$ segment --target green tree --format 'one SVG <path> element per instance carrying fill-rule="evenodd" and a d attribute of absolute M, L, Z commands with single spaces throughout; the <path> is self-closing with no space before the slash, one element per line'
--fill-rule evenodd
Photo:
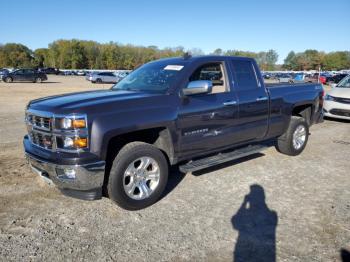
<path fill-rule="evenodd" d="M 284 60 L 283 68 L 290 70 L 296 70 L 298 68 L 297 59 L 296 53 L 294 51 L 290 51 L 287 56 Z"/>
<path fill-rule="evenodd" d="M 37 67 L 44 67 L 48 66 L 47 63 L 49 60 L 49 49 L 45 48 L 39 48 L 34 51 L 34 58 L 33 65 Z"/>
<path fill-rule="evenodd" d="M 0 47 L 0 67 L 11 67 L 15 68 L 22 67 L 30 67 L 32 66 L 33 56 L 32 51 L 27 47 L 21 44 L 13 43 L 8 43 Z"/>
<path fill-rule="evenodd" d="M 218 48 L 213 51 L 213 55 L 222 55 L 223 54 L 223 50 L 220 48 Z"/>
<path fill-rule="evenodd" d="M 278 54 L 275 50 L 271 49 L 266 52 L 266 60 L 267 70 L 274 70 L 275 68 L 275 66 L 278 60 Z"/>

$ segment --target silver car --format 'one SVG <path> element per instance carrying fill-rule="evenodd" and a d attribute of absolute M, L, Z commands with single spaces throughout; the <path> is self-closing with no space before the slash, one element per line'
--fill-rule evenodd
<path fill-rule="evenodd" d="M 92 74 L 91 74 L 88 79 L 90 81 L 93 83 L 116 83 L 120 80 L 118 76 L 111 72 L 97 72 Z"/>

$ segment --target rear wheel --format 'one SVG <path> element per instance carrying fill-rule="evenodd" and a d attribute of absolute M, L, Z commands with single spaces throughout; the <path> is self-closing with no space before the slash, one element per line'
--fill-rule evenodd
<path fill-rule="evenodd" d="M 42 79 L 39 77 L 38 76 L 35 80 L 36 83 L 42 83 Z"/>
<path fill-rule="evenodd" d="M 102 83 L 102 80 L 98 78 L 97 80 L 96 78 L 96 83 Z"/>
<path fill-rule="evenodd" d="M 107 186 L 108 194 L 112 200 L 116 202 L 121 207 L 130 210 L 136 210 L 144 208 L 153 204 L 159 199 L 164 190 L 167 183 L 168 175 L 168 164 L 166 158 L 160 150 L 152 145 L 141 142 L 133 142 L 124 146 L 119 152 L 115 158 L 112 165 Z"/>
<path fill-rule="evenodd" d="M 6 77 L 5 80 L 6 83 L 10 83 L 14 81 L 13 80 L 11 77 Z"/>
<path fill-rule="evenodd" d="M 287 155 L 294 156 L 299 155 L 304 149 L 307 143 L 309 134 L 309 128 L 307 123 L 303 117 L 292 116 L 291 121 L 287 130 L 282 136 L 278 138 L 276 145 L 276 149 L 280 152 Z"/>

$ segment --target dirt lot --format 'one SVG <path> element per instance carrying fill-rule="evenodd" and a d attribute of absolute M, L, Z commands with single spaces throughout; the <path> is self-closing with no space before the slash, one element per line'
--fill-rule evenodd
<path fill-rule="evenodd" d="M 54 94 L 98 88 L 106 88 L 111 85 L 93 85 L 79 77 L 61 77 L 49 76 L 50 82 L 41 84 L 21 83 L 10 84 L 0 83 L 0 260 L 26 261 L 51 260 L 150 261 L 232 261 L 234 255 L 246 261 L 257 257 L 256 261 L 273 261 L 275 256 L 278 261 L 341 261 L 340 255 L 341 249 L 350 250 L 350 122 L 328 121 L 311 128 L 311 136 L 307 147 L 303 154 L 297 157 L 289 157 L 279 154 L 272 148 L 257 155 L 192 174 L 181 175 L 174 167 L 166 193 L 158 203 L 142 211 L 130 212 L 120 209 L 106 198 L 91 203 L 62 196 L 56 189 L 47 185 L 31 172 L 25 163 L 21 142 L 25 131 L 23 121 L 24 107 L 30 99 Z"/>

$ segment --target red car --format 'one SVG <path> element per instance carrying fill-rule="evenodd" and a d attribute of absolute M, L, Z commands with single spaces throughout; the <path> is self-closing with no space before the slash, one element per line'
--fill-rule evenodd
<path fill-rule="evenodd" d="M 306 78 L 305 81 L 306 82 L 318 83 L 318 81 L 323 84 L 326 84 L 326 77 L 321 75 L 320 78 L 318 73 L 315 73 L 315 74 L 311 76 Z"/>

